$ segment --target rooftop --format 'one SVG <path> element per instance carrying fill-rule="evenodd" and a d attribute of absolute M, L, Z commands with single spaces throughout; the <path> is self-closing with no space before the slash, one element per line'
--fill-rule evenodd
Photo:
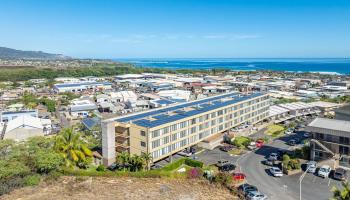
<path fill-rule="evenodd" d="M 327 129 L 340 131 L 349 132 L 350 132 L 350 121 L 338 120 L 334 119 L 322 118 L 317 118 L 311 122 L 308 126 L 308 127 L 317 128 Z"/>
<path fill-rule="evenodd" d="M 149 128 L 159 126 L 163 124 L 175 121 L 212 110 L 232 104 L 253 98 L 263 95 L 262 93 L 255 93 L 248 95 L 244 96 L 233 92 L 234 93 L 228 93 L 199 100 L 175 105 L 166 107 L 161 109 L 156 109 L 144 112 L 111 119 L 110 120 L 126 123 L 131 122 L 137 125 Z"/>

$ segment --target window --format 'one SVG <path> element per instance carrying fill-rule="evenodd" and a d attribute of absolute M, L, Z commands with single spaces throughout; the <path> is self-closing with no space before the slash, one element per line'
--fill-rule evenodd
<path fill-rule="evenodd" d="M 152 144 L 152 148 L 156 148 L 160 146 L 160 139 L 153 141 Z"/>
<path fill-rule="evenodd" d="M 141 140 L 141 145 L 142 147 L 146 147 L 146 143 L 142 141 Z"/>
<path fill-rule="evenodd" d="M 156 131 L 152 131 L 152 138 L 158 137 L 160 135 L 160 131 L 158 130 L 154 130 Z"/>
<path fill-rule="evenodd" d="M 140 131 L 141 136 L 146 136 L 146 132 L 144 131 Z"/>

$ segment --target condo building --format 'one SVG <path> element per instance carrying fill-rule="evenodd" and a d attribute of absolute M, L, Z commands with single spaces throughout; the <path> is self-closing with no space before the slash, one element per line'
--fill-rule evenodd
<path fill-rule="evenodd" d="M 235 93 L 224 94 L 190 102 L 183 103 L 142 112 L 110 119 L 102 121 L 102 149 L 104 164 L 109 166 L 113 163 L 118 152 L 126 152 L 139 155 L 143 153 L 151 153 L 154 162 L 165 158 L 194 145 L 214 135 L 223 134 L 232 128 L 244 123 L 249 123 L 253 124 L 268 118 L 270 102 L 268 95 L 261 93 L 254 93 L 246 95 Z"/>

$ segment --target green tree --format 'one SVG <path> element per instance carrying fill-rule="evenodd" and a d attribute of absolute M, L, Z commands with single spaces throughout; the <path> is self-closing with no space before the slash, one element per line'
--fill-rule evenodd
<path fill-rule="evenodd" d="M 63 159 L 62 158 L 59 154 L 52 150 L 47 151 L 39 150 L 34 156 L 34 165 L 38 173 L 48 173 L 55 170 L 59 168 L 59 166 L 63 163 Z"/>
<path fill-rule="evenodd" d="M 148 170 L 150 170 L 150 163 L 152 160 L 153 159 L 151 154 L 149 153 L 142 153 L 142 156 L 141 156 L 143 159 L 145 163 L 147 171 Z"/>
<path fill-rule="evenodd" d="M 85 162 L 89 160 L 88 158 L 92 156 L 92 152 L 87 147 L 85 143 L 82 139 L 80 134 L 75 132 L 74 132 L 72 128 L 65 128 L 67 129 L 62 129 L 59 134 L 55 137 L 55 150 L 61 155 L 64 160 L 65 165 L 68 167 L 72 167 L 77 166 L 82 167 L 82 163 L 84 165 L 87 163 Z"/>
<path fill-rule="evenodd" d="M 341 189 L 337 188 L 333 186 L 334 187 L 330 190 L 333 192 L 333 197 L 330 199 L 335 200 L 349 200 L 350 198 L 350 188 L 348 183 L 346 182 L 342 182 L 342 184 L 343 188 Z"/>
<path fill-rule="evenodd" d="M 126 153 L 127 152 L 123 152 L 118 154 L 116 159 L 118 163 L 119 163 L 123 166 L 124 172 L 126 168 L 129 163 L 130 159 L 130 154 Z"/>

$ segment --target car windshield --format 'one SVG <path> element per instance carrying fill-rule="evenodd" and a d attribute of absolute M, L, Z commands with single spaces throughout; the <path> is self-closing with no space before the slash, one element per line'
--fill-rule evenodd
<path fill-rule="evenodd" d="M 325 168 L 320 168 L 320 171 L 322 172 L 326 172 L 329 171 Z"/>

